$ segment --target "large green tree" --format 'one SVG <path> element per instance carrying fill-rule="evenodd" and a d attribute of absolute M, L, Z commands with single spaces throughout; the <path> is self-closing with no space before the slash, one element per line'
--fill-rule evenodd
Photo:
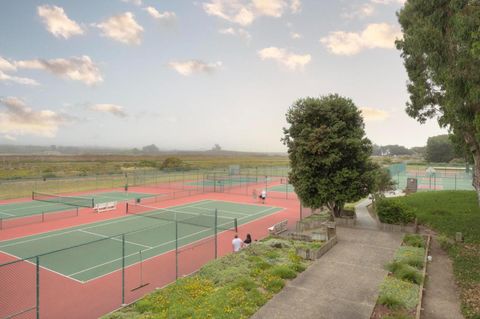
<path fill-rule="evenodd" d="M 443 162 L 450 162 L 455 156 L 455 149 L 451 140 L 448 135 L 439 135 L 437 136 L 429 137 L 427 141 L 425 160 L 429 162 L 434 162 L 438 163 Z"/>
<path fill-rule="evenodd" d="M 403 9 L 399 12 L 398 17 L 403 30 L 403 39 L 397 41 L 397 48 L 401 50 L 407 72 L 409 77 L 408 90 L 410 97 L 406 110 L 409 115 L 423 123 L 429 118 L 437 117 L 440 125 L 448 129 L 457 138 L 453 140 L 460 144 L 472 154 L 475 166 L 475 176 L 480 177 L 480 37 L 480 5 L 478 0 L 407 0 Z M 480 198 L 480 178 L 474 178 L 474 185 Z"/>
<path fill-rule="evenodd" d="M 370 161 L 370 157 L 372 150 L 372 144 L 365 136 L 364 125 L 361 113 L 350 99 L 344 98 L 334 94 L 317 98 L 307 98 L 298 100 L 292 105 L 285 116 L 289 127 L 284 129 L 283 143 L 288 147 L 291 169 L 289 177 L 303 205 L 316 209 L 326 205 L 334 216 L 340 216 L 345 203 L 356 201 L 369 194 L 374 183 L 376 165 Z"/>

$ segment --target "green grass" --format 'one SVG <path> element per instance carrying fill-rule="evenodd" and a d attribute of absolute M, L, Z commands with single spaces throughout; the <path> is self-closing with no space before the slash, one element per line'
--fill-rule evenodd
<path fill-rule="evenodd" d="M 145 297 L 134 304 L 107 316 L 103 319 L 153 318 L 157 319 L 168 318 L 213 318 L 226 319 L 249 318 L 276 293 L 284 287 L 286 280 L 293 278 L 307 267 L 308 262 L 300 259 L 295 253 L 295 248 L 300 242 L 278 239 L 268 239 L 254 244 L 238 253 L 225 256 L 204 266 L 196 275 L 185 278 L 179 279 L 177 283 L 153 293 Z"/>
<path fill-rule="evenodd" d="M 457 282 L 461 290 L 462 310 L 466 319 L 480 319 L 480 209 L 478 205 L 477 197 L 475 191 L 438 191 L 436 192 L 424 192 L 414 194 L 398 199 L 416 209 L 418 219 L 420 223 L 427 225 L 435 230 L 443 236 L 451 241 L 454 237 L 456 232 L 462 232 L 465 239 L 465 243 L 450 244 L 448 240 L 442 240 L 444 248 L 446 249 L 453 262 L 454 272 Z"/>

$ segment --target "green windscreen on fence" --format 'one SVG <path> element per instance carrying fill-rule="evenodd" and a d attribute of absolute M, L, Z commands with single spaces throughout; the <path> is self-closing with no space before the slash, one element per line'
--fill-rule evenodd
<path fill-rule="evenodd" d="M 406 172 L 406 163 L 394 163 L 396 164 L 391 164 L 388 169 L 389 169 L 391 177 L 392 176 L 397 175 Z"/>

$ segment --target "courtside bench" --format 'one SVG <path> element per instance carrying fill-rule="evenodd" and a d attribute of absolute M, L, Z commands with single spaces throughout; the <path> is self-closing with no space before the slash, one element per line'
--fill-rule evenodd
<path fill-rule="evenodd" d="M 269 233 L 273 235 L 276 235 L 288 230 L 287 224 L 288 226 L 288 220 L 286 219 L 279 222 L 268 228 Z"/>
<path fill-rule="evenodd" d="M 95 212 L 99 213 L 108 211 L 113 210 L 115 210 L 117 206 L 117 202 L 115 201 L 113 202 L 99 203 L 94 205 L 94 208 Z"/>

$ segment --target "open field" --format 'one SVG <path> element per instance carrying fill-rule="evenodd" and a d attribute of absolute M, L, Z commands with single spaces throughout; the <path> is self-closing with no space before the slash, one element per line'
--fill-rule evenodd
<path fill-rule="evenodd" d="M 197 154 L 191 155 L 165 154 L 153 156 L 140 155 L 142 156 L 99 155 L 57 156 L 27 155 L 22 156 L 8 155 L 0 156 L 0 180 L 5 179 L 13 179 L 47 177 L 85 176 L 99 174 L 117 174 L 138 169 L 155 169 L 150 165 L 159 165 L 168 157 L 177 157 L 192 168 L 205 169 L 209 169 L 217 167 L 225 167 L 229 165 L 238 164 L 244 167 L 271 166 L 288 166 L 288 157 L 279 155 L 269 155 L 263 154 L 253 155 L 249 153 L 235 153 L 235 155 L 212 155 L 208 154 L 202 155 Z"/>

